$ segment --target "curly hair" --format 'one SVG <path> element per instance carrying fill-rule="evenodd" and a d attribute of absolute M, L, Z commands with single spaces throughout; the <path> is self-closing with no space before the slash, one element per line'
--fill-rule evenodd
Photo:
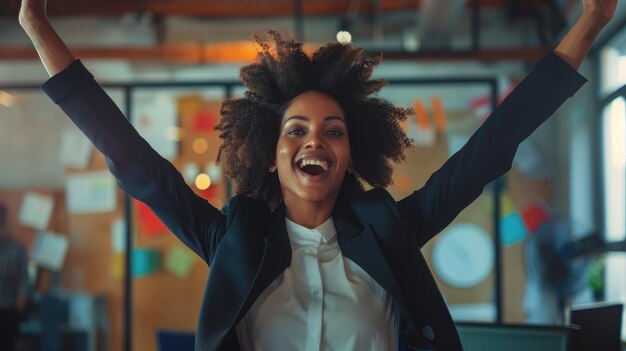
<path fill-rule="evenodd" d="M 381 56 L 372 56 L 349 44 L 330 43 L 318 49 L 310 58 L 303 50 L 302 43 L 285 39 L 277 32 L 269 31 L 270 41 L 253 34 L 253 42 L 259 46 L 256 62 L 243 67 L 240 72 L 240 79 L 247 89 L 242 98 L 228 99 L 222 105 L 220 122 L 216 127 L 223 142 L 218 152 L 218 162 L 222 162 L 227 177 L 234 183 L 236 192 L 266 201 L 270 204 L 277 204 L 283 199 L 277 173 L 267 171 L 274 161 L 281 120 L 292 99 L 306 91 L 313 90 L 328 94 L 340 104 L 346 117 L 354 175 L 347 173 L 341 188 L 338 200 L 363 190 L 361 179 L 373 186 L 388 186 L 392 181 L 392 161 L 398 163 L 405 159 L 404 150 L 412 144 L 399 123 L 412 113 L 412 109 L 397 107 L 383 99 L 371 96 L 385 86 L 387 81 L 370 79 L 374 68 L 381 60 Z"/>

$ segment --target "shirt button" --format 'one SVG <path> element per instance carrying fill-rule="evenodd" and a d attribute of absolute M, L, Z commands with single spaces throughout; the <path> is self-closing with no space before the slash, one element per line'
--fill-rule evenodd
<path fill-rule="evenodd" d="M 434 331 L 432 327 L 427 325 L 422 329 L 422 333 L 427 340 L 432 341 L 435 339 L 435 335 Z"/>
<path fill-rule="evenodd" d="M 318 290 L 314 290 L 313 293 L 314 296 L 318 296 L 319 295 L 319 291 Z"/>
<path fill-rule="evenodd" d="M 309 334 L 310 337 L 312 338 L 316 337 L 317 333 L 315 331 L 311 331 Z"/>

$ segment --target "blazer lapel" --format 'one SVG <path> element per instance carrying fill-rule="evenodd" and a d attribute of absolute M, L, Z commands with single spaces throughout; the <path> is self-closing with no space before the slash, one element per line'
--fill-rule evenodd
<path fill-rule="evenodd" d="M 265 246 L 257 274 L 251 284 L 250 289 L 237 314 L 233 324 L 237 324 L 247 312 L 258 297 L 291 263 L 291 249 L 288 236 L 286 231 L 285 216 L 285 208 L 283 203 L 272 213 L 269 226 L 266 230 L 264 242 Z"/>
<path fill-rule="evenodd" d="M 369 225 L 362 227 L 358 226 L 359 221 L 346 210 L 339 210 L 333 215 L 333 219 L 337 228 L 338 234 L 338 242 L 343 254 L 357 264 L 369 274 L 384 288 L 401 307 L 404 311 L 407 306 L 406 300 L 381 250 L 375 235 L 374 229 Z"/>

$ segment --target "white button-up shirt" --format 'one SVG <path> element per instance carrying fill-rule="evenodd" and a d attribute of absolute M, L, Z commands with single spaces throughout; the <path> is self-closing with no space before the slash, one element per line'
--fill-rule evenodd
<path fill-rule="evenodd" d="M 333 220 L 330 218 L 316 229 L 309 229 L 286 219 L 287 230 L 292 250 L 291 265 L 273 282 L 261 294 L 236 328 L 242 351 L 302 350 L 306 351 L 333 350 L 397 350 L 399 314 L 387 292 L 367 273 L 356 264 L 342 255 L 338 244 Z"/>

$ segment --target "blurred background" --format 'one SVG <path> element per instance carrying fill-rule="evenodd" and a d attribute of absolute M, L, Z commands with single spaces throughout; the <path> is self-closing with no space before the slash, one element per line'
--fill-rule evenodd
<path fill-rule="evenodd" d="M 215 161 L 219 140 L 215 130 L 221 102 L 246 91 L 238 79 L 239 67 L 254 60 L 255 50 L 249 36 L 273 29 L 302 40 L 309 53 L 329 41 L 351 42 L 385 58 L 374 74 L 390 82 L 379 95 L 399 105 L 415 108 L 416 113 L 403 126 L 415 143 L 405 162 L 396 166 L 391 192 L 398 200 L 419 188 L 470 136 L 542 56 L 554 47 L 583 10 L 578 0 L 263 0 L 255 1 L 152 0 L 48 1 L 51 23 L 149 143 L 179 169 L 193 190 L 219 208 L 232 196 L 232 188 Z M 176 351 L 192 338 L 209 268 L 171 234 L 146 206 L 123 195 L 106 169 L 104 158 L 38 87 L 48 76 L 17 22 L 18 0 L 0 1 L 0 202 L 8 209 L 7 234 L 23 246 L 28 256 L 26 304 L 21 310 L 17 350 L 167 350 L 167 344 L 176 339 Z M 588 324 L 578 311 L 590 311 L 617 346 L 626 336 L 623 310 L 612 308 L 626 301 L 626 4 L 621 1 L 616 16 L 602 34 L 580 72 L 590 80 L 519 148 L 511 171 L 488 186 L 479 198 L 423 250 L 462 335 L 473 326 L 514 326 L 537 333 L 557 332 L 573 336 L 571 324 Z"/>

